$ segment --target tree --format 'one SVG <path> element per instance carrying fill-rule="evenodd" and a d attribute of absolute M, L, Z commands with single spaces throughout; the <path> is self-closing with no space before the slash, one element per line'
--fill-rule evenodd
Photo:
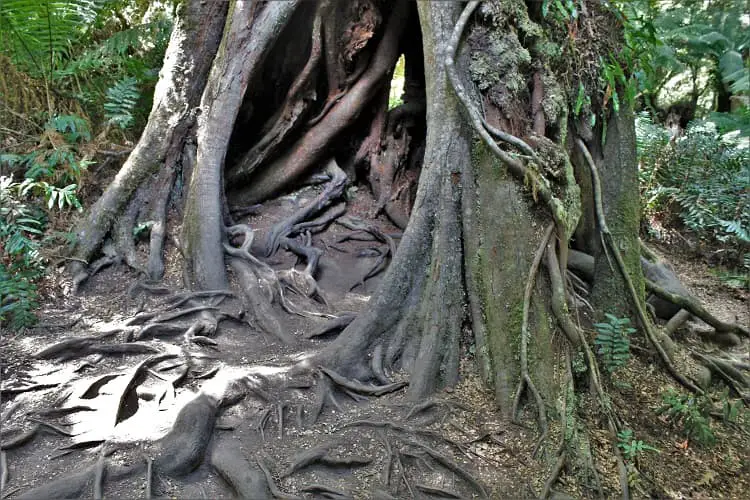
<path fill-rule="evenodd" d="M 664 368 L 689 390 L 702 392 L 685 371 L 693 368 L 645 315 L 633 120 L 623 89 L 628 83 L 627 67 L 615 58 L 623 33 L 614 13 L 603 5 L 521 1 L 385 3 L 374 0 L 301 2 L 207 2 L 188 0 L 181 5 L 162 69 L 148 125 L 121 171 L 80 223 L 72 267 L 77 287 L 105 265 L 121 259 L 150 279 L 135 286 L 151 291 L 164 272 L 164 240 L 170 232 L 181 247 L 187 293 L 177 297 L 199 317 L 185 333 L 187 341 L 206 342 L 225 319 L 251 321 L 286 343 L 293 341 L 281 328 L 270 303 L 274 299 L 290 312 L 306 315 L 285 297 L 282 281 L 307 296 L 319 293 L 314 277 L 320 250 L 293 237 L 307 228 L 321 228 L 333 219 L 391 244 L 392 261 L 372 302 L 324 349 L 280 375 L 268 378 L 226 371 L 181 410 L 171 431 L 158 444 L 158 457 L 147 467 L 166 475 L 183 476 L 203 461 L 219 410 L 245 393 L 282 393 L 301 378 L 313 376 L 315 400 L 308 412 L 313 423 L 341 392 L 357 399 L 405 389 L 415 412 L 428 407 L 432 393 L 457 384 L 463 342 L 473 343 L 478 368 L 503 412 L 515 420 L 525 404 L 534 410 L 545 455 L 555 465 L 543 492 L 545 497 L 564 467 L 582 482 L 594 474 L 586 424 L 577 413 L 575 400 L 588 398 L 613 440 L 620 428 L 588 337 L 571 317 L 568 267 L 575 266 L 591 279 L 590 303 L 597 311 L 633 316 Z M 294 187 L 322 164 L 330 181 L 318 199 L 273 228 L 262 249 L 268 257 L 282 247 L 306 259 L 307 270 L 277 273 L 259 257 L 253 228 L 233 220 L 238 212 Z M 372 214 L 383 212 L 405 229 L 397 251 L 390 236 L 357 219 L 343 216 L 337 204 L 362 163 L 377 200 Z M 261 499 L 277 488 L 262 458 L 252 463 L 214 448 L 210 462 L 241 496 Z M 100 489 L 103 469 L 111 482 L 145 469 L 142 465 L 122 468 L 101 458 L 97 464 L 25 493 L 29 497 L 79 494 L 92 478 Z M 446 455 L 412 439 L 411 446 L 460 478 L 466 495 L 488 496 L 484 487 Z M 190 301 L 228 295 L 228 265 L 240 286 L 245 316 L 240 318 Z M 185 331 L 169 321 L 177 315 L 145 312 L 128 340 Z M 401 53 L 406 63 L 404 104 L 388 110 L 389 78 Z M 152 219 L 148 263 L 140 265 L 131 236 L 138 221 Z M 179 231 L 168 225 L 168 201 L 177 178 L 185 180 Z M 334 459 L 320 446 L 298 457 L 296 465 L 318 461 L 353 466 L 357 460 Z M 65 341 L 38 354 L 56 358 L 89 344 Z M 137 366 L 125 391 L 134 390 L 139 371 L 172 355 L 161 354 Z M 628 495 L 627 470 L 615 443 L 624 497 Z M 366 421 L 355 425 L 396 429 L 396 423 Z M 720 324 L 717 329 L 746 334 L 744 328 Z M 579 357 L 586 367 L 584 377 L 571 366 Z M 241 139 L 255 137 L 249 148 Z M 588 382 L 593 391 L 578 390 Z"/>

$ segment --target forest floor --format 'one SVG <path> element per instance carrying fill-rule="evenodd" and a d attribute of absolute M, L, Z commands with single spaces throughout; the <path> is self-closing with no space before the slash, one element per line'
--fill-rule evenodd
<path fill-rule="evenodd" d="M 99 335 L 114 330 L 141 311 L 157 311 L 166 297 L 132 291 L 138 275 L 121 264 L 96 274 L 73 296 L 70 280 L 62 270 L 51 273 L 44 285 L 39 326 L 20 332 L 3 331 L 0 338 L 2 393 L 0 419 L 3 443 L 44 421 L 39 430 L 26 444 L 4 451 L 8 471 L 2 496 L 10 498 L 59 477 L 80 471 L 106 453 L 112 462 L 125 465 L 141 461 L 157 452 L 154 442 L 170 431 L 180 409 L 199 392 L 211 392 L 211 384 L 224 373 L 241 372 L 260 378 L 273 376 L 325 346 L 336 334 L 308 339 L 305 334 L 323 326 L 328 318 L 291 315 L 274 306 L 283 329 L 295 338 L 288 346 L 241 322 L 222 321 L 212 345 L 183 344 L 181 337 L 144 340 L 143 344 L 176 358 L 154 367 L 134 385 L 128 386 L 133 368 L 148 355 L 88 355 L 63 361 L 35 359 L 32 355 L 65 338 Z M 473 498 L 480 492 L 460 471 L 469 473 L 483 484 L 491 498 L 537 498 L 553 466 L 556 443 L 544 445 L 541 458 L 531 458 L 538 436 L 532 412 L 525 412 L 519 424 L 504 419 L 474 370 L 471 345 L 466 341 L 459 385 L 434 397 L 432 405 L 413 406 L 401 390 L 379 397 L 361 398 L 342 395 L 311 425 L 306 424 L 315 402 L 312 380 L 299 382 L 280 398 L 250 397 L 224 410 L 213 434 L 213 449 L 229 449 L 250 461 L 263 456 L 279 489 L 304 498 L 325 498 L 325 486 L 356 498 L 372 498 L 378 488 L 398 498 Z M 706 448 L 686 439 L 682 428 L 657 413 L 666 390 L 677 387 L 658 365 L 640 335 L 633 339 L 635 358 L 609 383 L 614 407 L 635 438 L 659 450 L 639 453 L 635 495 L 665 498 L 748 498 L 750 487 L 750 415 L 744 415 L 744 425 L 711 420 L 717 444 Z M 353 232 L 335 223 L 313 238 L 314 246 L 325 250 L 317 279 L 329 306 L 290 293 L 289 298 L 303 310 L 335 315 L 365 310 L 383 274 L 361 283 L 386 246 L 374 241 L 338 241 Z M 658 244 L 655 248 L 674 265 L 684 284 L 720 318 L 750 325 L 749 293 L 725 287 L 705 263 Z M 162 477 L 151 486 L 155 496 L 186 498 L 231 498 L 235 493 L 206 461 L 182 479 Z M 317 195 L 321 187 L 310 187 L 262 206 L 261 213 L 243 220 L 259 231 L 257 241 L 263 242 L 263 232 Z M 616 465 L 607 433 L 593 431 L 591 442 L 604 495 L 617 495 Z M 142 474 L 119 481 L 105 481 L 105 498 L 144 498 L 147 478 Z M 346 458 L 345 464 L 297 464 L 296 470 L 286 470 L 305 451 L 328 442 L 328 454 Z M 169 245 L 164 286 L 178 293 L 181 288 L 179 253 Z M 365 218 L 373 200 L 362 187 L 348 201 L 346 214 Z M 578 497 L 595 496 L 594 489 L 584 491 L 564 473 L 553 489 Z M 268 261 L 277 270 L 290 269 L 297 259 L 282 249 Z M 429 451 L 436 451 L 460 467 L 453 470 L 438 466 Z M 702 342 L 693 330 L 682 328 L 680 340 L 694 344 Z M 387 234 L 399 234 L 383 217 L 371 222 Z M 241 304 L 230 296 L 221 305 L 222 311 L 237 312 Z M 124 340 L 122 331 L 102 340 L 110 344 Z M 68 415 L 44 412 L 51 408 L 70 408 Z M 36 384 L 35 390 L 14 394 L 14 389 Z M 592 429 L 603 428 L 591 417 Z M 748 351 L 747 341 L 738 350 Z"/>

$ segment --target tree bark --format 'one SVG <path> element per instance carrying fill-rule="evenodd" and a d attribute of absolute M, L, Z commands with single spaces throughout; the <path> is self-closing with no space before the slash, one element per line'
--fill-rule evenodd
<path fill-rule="evenodd" d="M 183 144 L 193 124 L 195 110 L 200 100 L 213 59 L 220 42 L 228 5 L 223 2 L 206 2 L 191 0 L 181 4 L 165 56 L 164 62 L 154 93 L 153 103 L 148 122 L 136 146 L 117 175 L 94 205 L 88 209 L 85 217 L 76 227 L 77 241 L 73 253 L 78 259 L 91 260 L 138 187 L 165 166 L 165 161 L 170 160 L 168 167 L 175 168 L 180 160 Z"/>
<path fill-rule="evenodd" d="M 246 90 L 249 78 L 263 63 L 264 57 L 290 18 L 298 4 L 297 0 L 266 3 L 255 21 L 251 17 L 256 7 L 255 0 L 238 0 L 233 6 L 222 43 L 213 65 L 207 86 L 201 100 L 202 113 L 198 116 L 198 137 L 197 163 L 192 173 L 188 190 L 186 207 L 183 219 L 183 236 L 186 252 L 190 260 L 187 264 L 192 288 L 197 289 L 223 289 L 227 287 L 226 271 L 222 244 L 225 240 L 223 212 L 223 171 L 225 156 L 236 117 Z"/>
<path fill-rule="evenodd" d="M 352 87 L 318 124 L 312 128 L 283 155 L 271 164 L 260 168 L 255 176 L 255 182 L 248 185 L 237 184 L 247 178 L 247 172 L 235 172 L 230 179 L 229 193 L 232 203 L 239 206 L 249 205 L 263 201 L 293 183 L 312 166 L 324 160 L 331 142 L 356 120 L 365 105 L 377 94 L 377 90 L 388 83 L 386 77 L 395 65 L 399 55 L 399 42 L 408 19 L 409 5 L 404 2 L 396 2 L 385 29 L 382 39 L 367 70 Z"/>
<path fill-rule="evenodd" d="M 372 378 L 372 371 L 359 360 L 381 354 L 384 359 L 383 365 L 390 370 L 408 369 L 410 373 L 410 398 L 419 399 L 443 387 L 455 385 L 458 376 L 459 342 L 464 315 L 463 309 L 462 230 L 460 218 L 462 171 L 469 166 L 470 133 L 456 100 L 450 93 L 443 62 L 451 29 L 460 11 L 459 5 L 449 2 L 420 2 L 418 6 L 424 46 L 428 108 L 427 115 L 428 125 L 425 159 L 412 215 L 398 250 L 368 311 L 360 315 L 340 336 L 325 355 L 332 366 L 345 367 L 353 378 Z"/>

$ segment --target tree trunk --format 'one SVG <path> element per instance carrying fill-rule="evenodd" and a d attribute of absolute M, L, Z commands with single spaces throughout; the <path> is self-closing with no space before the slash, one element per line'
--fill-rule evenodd
<path fill-rule="evenodd" d="M 264 58 L 297 7 L 298 1 L 275 2 L 266 6 L 255 20 L 253 14 L 256 7 L 256 2 L 237 1 L 233 6 L 220 48 L 212 67 L 208 85 L 201 100 L 201 113 L 198 118 L 197 143 L 197 164 L 192 173 L 189 186 L 183 225 L 183 234 L 186 252 L 190 259 L 188 266 L 191 286 L 197 289 L 223 289 L 227 287 L 226 269 L 223 256 L 224 222 L 223 167 L 231 133 L 251 75 L 255 73 L 263 62 Z"/>
<path fill-rule="evenodd" d="M 79 259 L 90 261 L 102 245 L 105 239 L 138 188 L 142 185 L 148 185 L 150 177 L 162 169 L 178 170 L 182 160 L 183 148 L 193 126 L 197 107 L 204 89 L 212 62 L 221 38 L 227 11 L 227 4 L 223 2 L 185 2 L 179 9 L 157 85 L 154 92 L 153 105 L 147 125 L 137 144 L 118 174 L 76 228 L 77 239 L 74 254 Z M 156 199 L 159 193 L 153 193 L 152 199 Z M 80 271 L 80 266 L 75 266 L 75 272 Z"/>
<path fill-rule="evenodd" d="M 444 67 L 440 62 L 445 56 L 450 31 L 460 7 L 453 3 L 419 4 L 419 12 L 425 58 L 428 108 L 427 113 L 428 126 L 424 164 L 413 212 L 398 251 L 369 310 L 354 321 L 330 348 L 329 363 L 343 368 L 355 379 L 374 378 L 371 366 L 363 366 L 360 360 L 369 358 L 374 366 L 382 366 L 393 372 L 410 367 L 410 396 L 416 399 L 423 398 L 438 389 L 456 384 L 458 374 L 459 342 L 463 320 L 462 233 L 460 214 L 462 170 L 468 167 L 470 132 L 461 115 L 458 102 L 451 96 Z"/>

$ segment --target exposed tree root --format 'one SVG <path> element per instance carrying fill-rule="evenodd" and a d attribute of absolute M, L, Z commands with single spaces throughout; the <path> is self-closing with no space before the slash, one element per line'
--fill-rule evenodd
<path fill-rule="evenodd" d="M 0 397 L 5 397 L 34 391 L 47 389 L 55 387 L 60 384 L 54 383 L 50 383 L 48 384 L 33 384 L 24 386 L 14 387 L 4 387 L 0 388 Z"/>
<path fill-rule="evenodd" d="M 304 228 L 296 227 L 300 224 L 315 216 L 323 211 L 342 196 L 349 181 L 347 176 L 336 163 L 336 160 L 332 158 L 327 165 L 325 170 L 331 177 L 331 181 L 324 191 L 311 203 L 300 210 L 287 219 L 276 224 L 270 232 L 267 238 L 265 247 L 266 257 L 273 255 L 278 249 L 281 244 L 281 240 L 286 237 L 290 237 Z"/>
<path fill-rule="evenodd" d="M 165 311 L 176 309 L 186 303 L 195 299 L 217 298 L 224 297 L 235 297 L 235 293 L 229 290 L 204 290 L 200 291 L 186 292 L 176 294 L 165 301 L 163 305 Z"/>
<path fill-rule="evenodd" d="M 219 474 L 232 488 L 238 497 L 245 499 L 264 499 L 271 498 L 265 475 L 258 465 L 250 462 L 245 458 L 240 447 L 230 439 L 223 439 L 213 446 L 210 455 L 210 462 L 212 466 Z"/>
<path fill-rule="evenodd" d="M 577 139 L 576 142 L 587 163 L 591 173 L 594 192 L 596 215 L 600 233 L 606 245 L 614 256 L 620 273 L 625 281 L 630 300 L 649 341 L 659 354 L 661 360 L 674 379 L 693 392 L 702 393 L 703 391 L 679 372 L 675 367 L 653 329 L 650 321 L 645 312 L 621 254 L 609 230 L 604 217 L 604 212 L 602 207 L 601 186 L 597 168 L 588 149 L 581 139 Z"/>
<path fill-rule="evenodd" d="M 0 494 L 4 493 L 7 482 L 8 481 L 9 473 L 6 454 L 5 451 L 0 451 Z"/>
<path fill-rule="evenodd" d="M 42 420 L 32 416 L 28 416 L 26 419 L 37 424 L 40 430 L 46 430 L 63 437 L 73 437 L 76 435 L 66 430 L 59 426 Z"/>
<path fill-rule="evenodd" d="M 472 475 L 442 453 L 435 450 L 424 444 L 413 441 L 407 441 L 408 444 L 427 454 L 431 458 L 444 467 L 458 476 L 462 478 L 477 491 L 478 491 L 483 498 L 489 498 L 489 496 L 484 488 Z"/>
<path fill-rule="evenodd" d="M 417 417 L 421 414 L 435 407 L 445 406 L 449 408 L 457 407 L 464 411 L 469 411 L 467 407 L 460 403 L 455 401 L 447 400 L 436 398 L 430 398 L 413 406 L 405 416 L 405 420 Z"/>
<path fill-rule="evenodd" d="M 728 333 L 733 333 L 747 337 L 750 337 L 750 329 L 737 324 L 732 324 L 721 321 L 709 312 L 697 301 L 690 297 L 679 295 L 671 292 L 649 280 L 646 280 L 646 284 L 647 290 L 664 299 L 669 301 L 683 309 L 688 311 L 716 329 L 717 332 Z"/>
<path fill-rule="evenodd" d="M 363 384 L 355 380 L 348 379 L 340 375 L 333 370 L 321 367 L 320 371 L 326 375 L 336 384 L 340 387 L 351 391 L 357 393 L 370 396 L 381 396 L 399 390 L 408 385 L 408 382 L 397 382 L 379 386 Z"/>
<path fill-rule="evenodd" d="M 711 371 L 717 375 L 742 399 L 746 406 L 750 406 L 750 377 L 744 374 L 728 360 L 715 356 L 708 355 L 696 352 L 692 352 L 693 356 L 707 366 Z"/>
<path fill-rule="evenodd" d="M 559 477 L 564 467 L 566 462 L 567 456 L 565 452 L 564 452 L 559 455 L 557 460 L 544 485 L 542 492 L 539 497 L 539 498 L 543 500 L 549 497 L 552 487 L 555 483 Z"/>
<path fill-rule="evenodd" d="M 452 499 L 459 499 L 463 498 L 458 493 L 448 490 L 444 488 L 439 488 L 434 486 L 430 486 L 417 483 L 414 486 L 416 490 L 417 490 L 431 497 L 443 498 Z"/>
<path fill-rule="evenodd" d="M 94 472 L 93 467 L 89 467 L 80 472 L 69 474 L 64 477 L 46 483 L 30 490 L 18 497 L 19 500 L 37 500 L 43 498 L 50 499 L 78 498 L 84 495 L 84 490 L 91 486 Z"/>
<path fill-rule="evenodd" d="M 93 498 L 96 500 L 101 500 L 103 497 L 103 493 L 104 481 L 106 473 L 105 460 L 105 456 L 102 450 L 99 455 L 96 466 L 95 470 L 94 481 L 94 489 Z"/>
<path fill-rule="evenodd" d="M 229 262 L 231 267 L 242 287 L 243 292 L 242 297 L 243 305 L 249 316 L 248 320 L 252 321 L 251 325 L 272 336 L 288 346 L 296 342 L 294 337 L 284 331 L 278 321 L 265 292 L 262 287 L 255 271 L 248 262 L 237 258 L 232 258 Z"/>
<path fill-rule="evenodd" d="M 21 407 L 21 401 L 15 401 L 9 405 L 7 409 L 0 415 L 0 426 L 4 425 L 7 420 Z"/>
<path fill-rule="evenodd" d="M 284 291 L 276 272 L 267 264 L 261 261 L 250 253 L 250 247 L 253 237 L 253 230 L 246 225 L 236 225 L 226 230 L 230 234 L 244 234 L 244 240 L 239 248 L 233 247 L 225 243 L 224 248 L 225 252 L 235 258 L 230 260 L 233 268 L 242 282 L 245 296 L 247 300 L 246 305 L 266 310 L 270 307 L 270 302 L 277 301 L 286 312 L 306 317 L 322 316 L 315 313 L 299 309 L 286 298 Z M 260 286 L 262 291 L 258 298 L 254 298 L 249 294 Z M 256 302 L 265 298 L 266 305 Z M 255 314 L 255 320 L 260 321 L 261 315 Z M 263 312 L 249 309 L 250 312 L 259 313 Z M 256 278 L 257 286 L 253 280 L 253 274 Z M 242 264 L 241 260 L 247 261 Z"/>
<path fill-rule="evenodd" d="M 13 449 L 23 445 L 29 442 L 36 434 L 40 427 L 39 425 L 34 425 L 29 429 L 16 435 L 16 436 L 0 442 L 0 450 L 4 450 Z"/>
<path fill-rule="evenodd" d="M 151 186 L 144 183 L 137 190 L 123 213 L 115 224 L 113 231 L 113 254 L 117 256 L 131 268 L 141 274 L 145 274 L 145 270 L 139 263 L 137 258 L 134 237 L 134 232 L 139 214 L 142 208 L 147 202 L 148 197 L 151 195 Z M 90 277 L 97 273 L 92 271 Z"/>
<path fill-rule="evenodd" d="M 314 498 L 319 498 L 333 500 L 353 500 L 352 496 L 340 490 L 323 485 L 313 484 L 312 485 L 306 486 L 300 489 L 301 492 L 310 494 L 314 496 Z"/>
<path fill-rule="evenodd" d="M 337 333 L 347 327 L 356 317 L 356 313 L 343 313 L 337 317 L 329 320 L 321 327 L 315 330 L 312 330 L 304 334 L 304 337 L 308 339 L 315 338 L 328 335 L 335 332 Z"/>
<path fill-rule="evenodd" d="M 42 409 L 36 410 L 33 412 L 40 416 L 52 418 L 56 418 L 71 415 L 71 414 L 83 411 L 85 412 L 92 411 L 97 411 L 93 408 L 88 406 L 80 405 L 75 406 L 66 408 L 56 408 Z"/>
<path fill-rule="evenodd" d="M 273 497 L 282 500 L 302 500 L 302 497 L 294 495 L 281 491 L 276 484 L 268 464 L 271 460 L 262 451 L 257 458 L 257 463 L 264 475 L 268 486 Z"/>
<path fill-rule="evenodd" d="M 280 241 L 283 248 L 292 252 L 299 256 L 304 258 L 307 262 L 306 268 L 301 272 L 293 267 L 289 270 L 278 272 L 279 278 L 285 286 L 299 295 L 311 298 L 316 298 L 322 303 L 327 305 L 327 301 L 323 295 L 314 277 L 318 267 L 319 259 L 323 256 L 323 251 L 314 247 L 310 243 L 311 238 L 308 233 L 307 241 L 305 245 L 300 245 L 295 241 L 285 237 Z"/>
<path fill-rule="evenodd" d="M 330 450 L 345 443 L 342 439 L 322 444 L 298 454 L 293 461 L 280 475 L 282 478 L 287 477 L 307 467 L 318 464 L 328 467 L 338 468 L 339 467 L 348 468 L 368 465 L 373 460 L 366 457 L 349 456 L 345 457 L 339 457 L 329 454 Z"/>
<path fill-rule="evenodd" d="M 210 395 L 200 394 L 194 399 L 181 409 L 172 428 L 166 436 L 159 441 L 160 452 L 154 463 L 155 470 L 171 476 L 183 476 L 194 470 L 203 460 L 205 452 L 212 435 L 218 410 L 218 401 Z"/>
<path fill-rule="evenodd" d="M 153 459 L 150 457 L 147 458 L 146 473 L 146 477 L 145 496 L 147 500 L 152 499 L 153 489 Z"/>
<path fill-rule="evenodd" d="M 367 272 L 359 282 L 354 284 L 350 289 L 350 291 L 359 286 L 364 286 L 365 281 L 375 276 L 387 268 L 387 260 L 395 255 L 396 250 L 396 246 L 392 237 L 385 233 L 375 226 L 367 223 L 360 219 L 346 216 L 339 219 L 335 222 L 345 227 L 360 234 L 369 234 L 375 240 L 387 245 L 386 252 L 378 252 L 378 259 L 371 269 Z M 347 235 L 338 240 L 341 242 L 351 239 L 358 239 L 357 235 Z"/>
<path fill-rule="evenodd" d="M 688 311 L 684 309 L 680 309 L 667 323 L 664 328 L 664 332 L 667 336 L 671 337 L 680 327 L 692 317 L 692 314 Z"/>
<path fill-rule="evenodd" d="M 73 280 L 72 293 L 75 294 L 83 283 L 103 269 L 120 261 L 120 257 L 113 255 L 105 255 L 91 264 L 87 270 L 82 269 L 74 275 Z"/>
<path fill-rule="evenodd" d="M 521 343 L 520 356 L 521 374 L 519 384 L 515 393 L 511 414 L 514 420 L 518 419 L 519 405 L 525 389 L 528 388 L 534 399 L 537 407 L 539 427 L 543 437 L 547 432 L 547 421 L 545 404 L 539 392 L 531 379 L 528 369 L 528 343 L 529 333 L 528 328 L 530 304 L 538 268 L 540 264 L 550 237 L 554 228 L 554 224 L 550 224 L 544 233 L 542 240 L 534 256 L 525 288 L 523 306 L 521 330 Z"/>
<path fill-rule="evenodd" d="M 81 357 L 93 354 L 101 354 L 105 355 L 114 354 L 125 355 L 154 354 L 159 352 L 158 349 L 146 344 L 132 342 L 125 344 L 99 344 L 95 343 L 101 337 L 95 337 L 91 338 L 76 338 L 67 340 L 75 341 L 66 344 L 60 343 L 50 347 L 51 351 L 45 353 L 46 350 L 35 355 L 38 359 L 58 359 L 63 361 L 77 357 Z M 65 352 L 69 350 L 73 352 Z"/>

